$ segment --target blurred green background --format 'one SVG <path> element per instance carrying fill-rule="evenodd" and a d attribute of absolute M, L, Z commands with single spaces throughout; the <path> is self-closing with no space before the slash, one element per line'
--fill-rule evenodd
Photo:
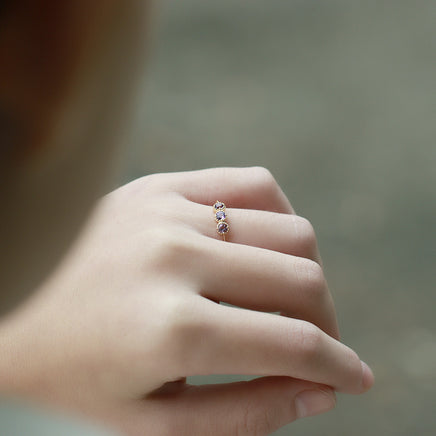
<path fill-rule="evenodd" d="M 168 0 L 159 4 L 155 37 L 146 84 L 139 94 L 138 125 L 132 133 L 133 148 L 130 153 L 126 181 L 151 172 L 196 169 L 205 167 L 263 165 L 271 170 L 299 213 L 311 220 L 317 232 L 329 283 L 337 306 L 343 341 L 353 347 L 373 367 L 377 380 L 372 392 L 360 397 L 340 395 L 337 408 L 329 414 L 300 421 L 278 431 L 276 435 L 347 435 L 403 436 L 436 434 L 436 351 L 435 284 L 436 238 L 435 234 L 436 192 L 436 1 L 270 0 L 219 0 Z M 239 379 L 240 377 L 196 378 L 197 383 Z"/>

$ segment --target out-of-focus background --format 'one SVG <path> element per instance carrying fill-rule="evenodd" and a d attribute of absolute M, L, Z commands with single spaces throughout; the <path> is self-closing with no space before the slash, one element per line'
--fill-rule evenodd
<path fill-rule="evenodd" d="M 377 379 L 374 389 L 363 397 L 339 396 L 338 407 L 331 413 L 297 422 L 279 431 L 276 435 L 417 436 L 436 435 L 436 271 L 436 3 L 432 0 L 363 0 L 250 0 L 168 0 L 159 4 L 158 25 L 145 89 L 139 93 L 138 125 L 131 135 L 133 144 L 126 181 L 147 173 L 219 166 L 263 165 L 271 170 L 290 198 L 298 213 L 310 219 L 316 228 L 329 282 L 336 303 L 344 342 L 355 348 L 373 368 Z M 240 379 L 240 377 L 196 378 L 197 383 Z"/>

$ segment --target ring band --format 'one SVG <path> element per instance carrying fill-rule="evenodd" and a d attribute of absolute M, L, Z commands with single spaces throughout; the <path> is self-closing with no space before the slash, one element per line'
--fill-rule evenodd
<path fill-rule="evenodd" d="M 218 234 L 223 237 L 224 242 L 225 241 L 225 237 L 227 233 L 228 233 L 230 229 L 229 225 L 226 221 L 227 218 L 226 207 L 224 203 L 220 201 L 216 201 L 213 206 L 213 211 L 215 216 L 215 220 L 217 224 L 217 225 L 216 229 Z"/>

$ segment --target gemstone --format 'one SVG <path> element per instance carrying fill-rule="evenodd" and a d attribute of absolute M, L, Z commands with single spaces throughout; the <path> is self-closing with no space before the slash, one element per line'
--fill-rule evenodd
<path fill-rule="evenodd" d="M 221 210 L 221 211 L 216 212 L 216 220 L 218 221 L 222 221 L 226 219 L 226 214 L 225 212 Z"/>
<path fill-rule="evenodd" d="M 229 225 L 225 222 L 219 222 L 217 226 L 217 232 L 222 235 L 223 234 L 227 233 L 229 230 Z"/>
<path fill-rule="evenodd" d="M 225 207 L 224 203 L 218 201 L 213 205 L 215 206 L 213 206 L 215 210 L 218 210 L 225 209 Z"/>

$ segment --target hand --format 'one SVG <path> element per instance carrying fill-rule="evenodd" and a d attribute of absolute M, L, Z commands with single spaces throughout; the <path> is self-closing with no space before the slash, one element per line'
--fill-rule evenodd
<path fill-rule="evenodd" d="M 8 380 L 0 380 L 10 391 L 81 412 L 105 422 L 129 435 L 266 435 L 297 418 L 327 411 L 335 406 L 334 390 L 357 394 L 368 390 L 373 382 L 372 373 L 351 349 L 340 343 L 334 307 L 320 264 L 314 233 L 309 221 L 295 215 L 287 199 L 268 171 L 261 168 L 238 169 L 222 168 L 194 172 L 152 175 L 130 183 L 103 198 L 77 242 L 56 272 L 21 310 L 3 322 L 0 338 L 9 356 Z M 266 376 L 252 381 L 219 385 L 189 386 L 183 377 L 200 374 L 246 374 Z M 224 243 L 217 234 L 211 205 L 217 200 L 226 202 L 230 230 Z M 225 302 L 239 307 L 223 306 L 216 302 Z M 281 312 L 282 316 L 266 312 Z"/>

